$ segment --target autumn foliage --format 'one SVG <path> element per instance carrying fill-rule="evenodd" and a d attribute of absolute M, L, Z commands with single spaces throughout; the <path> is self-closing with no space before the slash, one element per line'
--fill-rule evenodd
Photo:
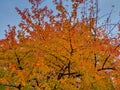
<path fill-rule="evenodd" d="M 21 17 L 21 21 L 18 26 L 19 26 L 20 30 L 13 26 L 8 25 L 9 30 L 5 32 L 5 38 L 0 41 L 0 90 L 120 90 L 120 50 L 119 39 L 120 35 L 119 34 L 115 37 L 110 37 L 110 35 L 106 33 L 106 29 L 103 25 L 99 27 L 97 25 L 97 10 L 95 13 L 96 7 L 95 9 L 90 6 L 88 11 L 89 15 L 86 15 L 85 10 L 79 12 L 79 7 L 84 6 L 85 2 L 90 1 L 88 0 L 70 0 L 72 1 L 66 0 L 53 0 L 53 4 L 56 9 L 54 10 L 50 9 L 46 6 L 44 7 L 40 7 L 45 0 L 28 0 L 32 7 L 29 9 L 25 9 L 22 11 L 16 7 L 18 13 Z M 71 2 L 71 7 L 71 11 L 67 10 L 63 2 Z M 95 0 L 89 0 L 94 2 L 90 2 L 92 5 L 96 5 Z"/>

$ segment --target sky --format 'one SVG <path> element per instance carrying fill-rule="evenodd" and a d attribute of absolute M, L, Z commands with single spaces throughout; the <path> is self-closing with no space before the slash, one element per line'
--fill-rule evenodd
<path fill-rule="evenodd" d="M 18 25 L 18 24 L 21 20 L 21 18 L 17 13 L 15 9 L 15 7 L 17 7 L 22 10 L 25 8 L 29 8 L 30 6 L 30 2 L 29 4 L 28 0 L 0 0 L 0 39 L 4 38 L 4 30 L 7 30 L 8 29 L 7 26 L 9 23 L 12 27 L 14 25 Z M 120 13 L 120 0 L 98 0 L 99 2 L 99 7 L 100 11 L 99 15 L 101 16 L 107 13 L 111 13 L 110 12 L 112 8 L 112 4 L 113 5 L 115 6 L 113 10 L 113 12 L 111 16 L 111 22 L 115 23 L 119 22 L 117 21 L 120 20 L 119 13 L 120 15 L 119 11 Z M 48 0 L 45 1 L 48 3 L 50 3 L 50 0 L 46 1 Z M 51 4 L 47 4 L 51 7 L 53 6 Z"/>

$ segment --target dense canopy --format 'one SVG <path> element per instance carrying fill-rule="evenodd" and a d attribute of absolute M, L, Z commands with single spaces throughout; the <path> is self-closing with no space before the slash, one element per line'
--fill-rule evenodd
<path fill-rule="evenodd" d="M 8 25 L 9 30 L 5 31 L 5 38 L 0 40 L 0 89 L 3 90 L 120 90 L 120 50 L 119 39 L 120 35 L 119 34 L 115 37 L 110 37 L 109 33 L 111 33 L 112 27 L 108 32 L 107 26 L 108 20 L 104 25 L 98 26 L 98 9 L 97 4 L 98 4 L 97 0 L 53 0 L 53 5 L 57 8 L 54 10 L 50 9 L 46 6 L 41 8 L 41 4 L 45 1 L 43 0 L 28 0 L 32 4 L 30 9 L 27 8 L 22 11 L 18 8 L 16 8 L 17 12 L 21 17 L 21 21 L 18 26 L 21 29 L 17 30 L 16 26 L 12 26 Z M 71 11 L 67 9 L 67 7 L 63 2 L 71 2 Z M 81 6 L 84 7 L 80 10 Z"/>

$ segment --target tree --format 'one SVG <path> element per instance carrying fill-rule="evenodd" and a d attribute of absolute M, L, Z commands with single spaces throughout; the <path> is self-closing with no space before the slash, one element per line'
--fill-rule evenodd
<path fill-rule="evenodd" d="M 103 25 L 98 27 L 98 21 L 97 17 L 98 17 L 97 5 L 98 3 L 93 0 L 78 0 L 64 1 L 53 0 L 53 4 L 56 6 L 56 11 L 50 9 L 49 10 L 47 6 L 43 7 L 39 7 L 43 2 L 43 0 L 28 0 L 31 4 L 31 9 L 25 9 L 22 11 L 17 8 L 16 9 L 19 15 L 21 16 L 22 20 L 19 24 L 20 30 L 16 30 L 15 26 L 11 27 L 9 24 L 9 31 L 6 31 L 6 38 L 1 40 L 0 41 L 0 88 L 4 90 L 9 90 L 7 89 L 14 90 L 12 89 L 19 90 L 33 90 L 31 89 L 40 90 L 73 90 L 77 89 L 84 90 L 118 90 L 120 85 L 119 78 L 120 80 L 119 66 L 120 62 L 119 57 L 120 52 L 119 51 L 120 47 L 119 42 L 119 33 L 117 37 L 111 37 L 106 33 L 106 29 Z M 89 7 L 84 7 L 84 9 L 81 13 L 81 18 L 79 18 L 79 6 L 81 5 L 85 6 L 87 2 L 91 2 Z M 63 2 L 71 2 L 72 11 L 67 10 Z M 97 8 L 93 8 L 94 5 Z M 85 14 L 89 12 L 89 15 Z M 56 12 L 57 14 L 53 13 Z"/>

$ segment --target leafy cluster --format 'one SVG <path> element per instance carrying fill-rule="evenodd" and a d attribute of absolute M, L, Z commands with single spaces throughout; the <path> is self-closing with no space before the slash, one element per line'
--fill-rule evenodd
<path fill-rule="evenodd" d="M 16 30 L 15 26 L 12 27 L 8 24 L 9 30 L 5 34 L 6 38 L 1 40 L 0 41 L 0 89 L 3 90 L 78 90 L 120 90 L 120 59 L 119 55 L 120 55 L 119 39 L 120 35 L 115 38 L 110 37 L 106 32 L 106 28 L 102 26 L 97 28 L 97 19 L 95 15 L 94 17 L 95 12 L 94 8 L 90 7 L 89 14 L 91 16 L 87 16 L 82 10 L 81 15 L 81 19 L 79 19 L 79 7 L 83 5 L 87 0 L 73 0 L 69 1 L 65 0 L 65 2 L 71 2 L 71 12 L 67 10 L 62 0 L 53 0 L 53 4 L 56 6 L 56 11 L 48 9 L 48 6 L 40 7 L 44 0 L 28 0 L 31 4 L 31 9 L 25 9 L 22 11 L 17 8 L 16 9 L 19 15 L 21 16 L 22 20 L 19 24 L 20 30 Z M 90 1 L 91 4 L 96 4 L 91 1 Z M 53 13 L 56 12 L 57 14 Z"/>

